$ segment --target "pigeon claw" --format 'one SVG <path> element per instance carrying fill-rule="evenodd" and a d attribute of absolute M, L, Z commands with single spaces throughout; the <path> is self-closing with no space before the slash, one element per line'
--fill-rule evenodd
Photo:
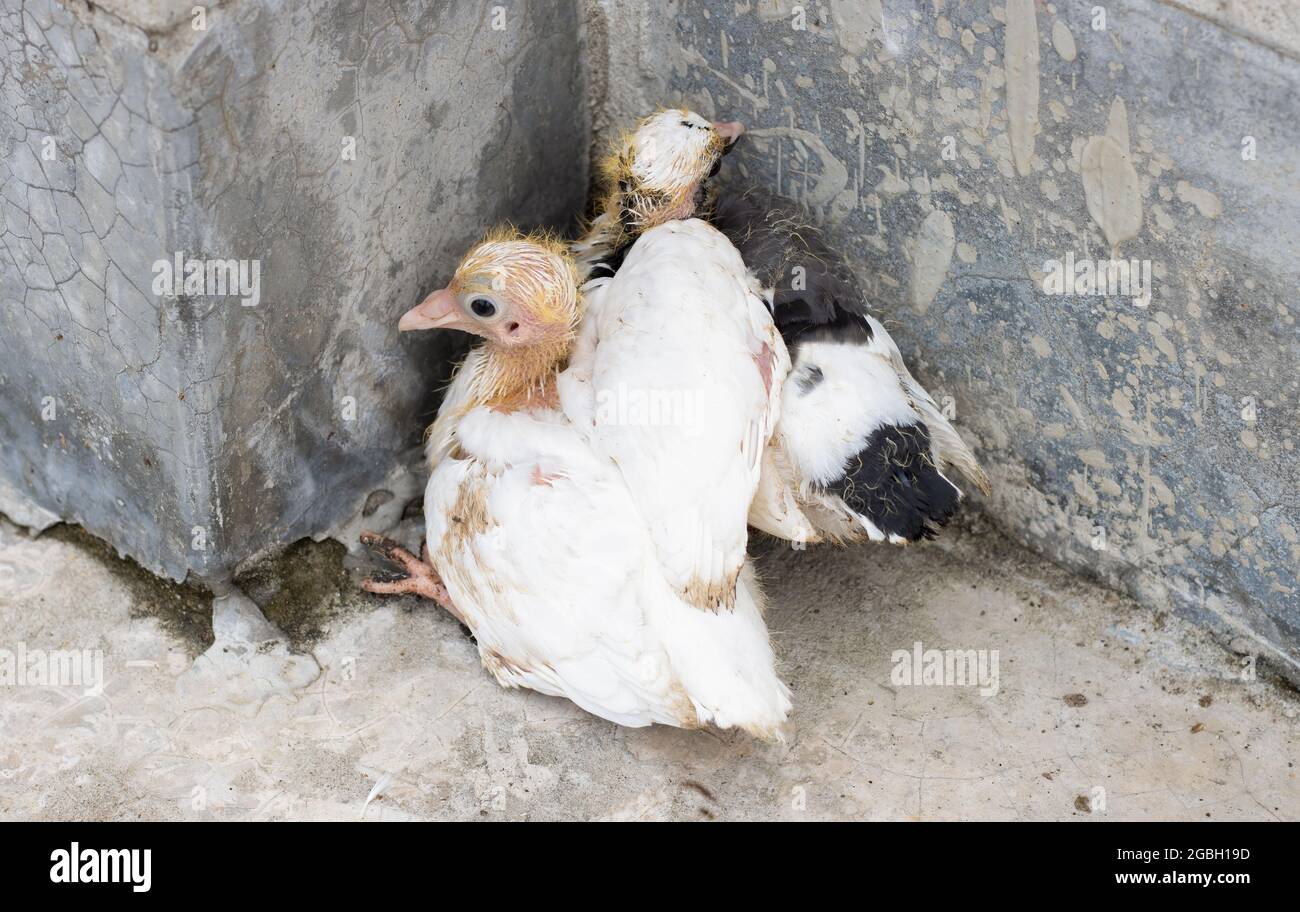
<path fill-rule="evenodd" d="M 397 542 L 385 536 L 363 530 L 360 536 L 360 542 L 378 556 L 398 566 L 405 566 L 405 561 L 400 556 L 404 555 L 409 558 L 414 557 Z"/>
<path fill-rule="evenodd" d="M 427 544 L 422 549 L 422 554 L 419 558 L 393 540 L 375 533 L 363 532 L 360 537 L 360 542 L 377 555 L 392 564 L 394 568 L 378 570 L 361 583 L 361 588 L 368 592 L 385 595 L 416 595 L 433 600 L 459 618 L 460 614 L 453 608 L 449 594 L 437 573 L 427 559 Z"/>

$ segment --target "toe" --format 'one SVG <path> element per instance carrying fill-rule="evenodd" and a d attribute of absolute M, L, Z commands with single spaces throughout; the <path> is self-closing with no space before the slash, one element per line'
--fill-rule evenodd
<path fill-rule="evenodd" d="M 406 585 L 406 581 L 392 581 L 382 580 L 372 577 L 362 581 L 361 588 L 365 591 L 375 594 L 389 595 L 400 594 L 406 591 L 403 587 Z"/>
<path fill-rule="evenodd" d="M 411 576 L 427 576 L 432 569 L 425 561 L 406 550 L 397 548 L 393 556 Z"/>

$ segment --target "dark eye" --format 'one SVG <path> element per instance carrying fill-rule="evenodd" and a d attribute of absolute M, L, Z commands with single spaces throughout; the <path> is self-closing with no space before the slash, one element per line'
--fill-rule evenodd
<path fill-rule="evenodd" d="M 496 305 L 490 300 L 482 297 L 473 299 L 470 303 L 470 308 L 475 316 L 485 319 L 490 318 L 495 315 L 497 310 Z"/>

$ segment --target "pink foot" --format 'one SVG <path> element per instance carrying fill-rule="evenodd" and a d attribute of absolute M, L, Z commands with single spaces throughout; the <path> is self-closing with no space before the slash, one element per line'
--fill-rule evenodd
<path fill-rule="evenodd" d="M 371 532 L 362 532 L 359 541 L 378 555 L 398 567 L 400 571 L 378 571 L 360 584 L 364 590 L 375 594 L 396 595 L 413 594 L 435 601 L 464 624 L 464 619 L 453 605 L 448 592 L 437 573 L 427 559 L 427 543 L 423 543 L 421 556 L 417 557 L 389 538 Z"/>

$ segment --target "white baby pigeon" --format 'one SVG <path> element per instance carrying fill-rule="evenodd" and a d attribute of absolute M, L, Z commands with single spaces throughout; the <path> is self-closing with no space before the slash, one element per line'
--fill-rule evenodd
<path fill-rule="evenodd" d="M 665 561 L 655 524 L 609 451 L 618 447 L 594 439 L 590 419 L 571 421 L 568 406 L 588 417 L 597 411 L 591 379 L 568 384 L 561 409 L 561 372 L 571 356 L 584 305 L 574 261 L 566 247 L 550 237 L 493 232 L 463 258 L 447 288 L 435 292 L 400 319 L 400 329 L 458 329 L 484 337 L 457 374 L 428 444 L 433 468 L 425 495 L 426 549 L 422 559 L 371 533 L 362 539 L 404 569 L 405 578 L 372 577 L 363 587 L 378 593 L 417 593 L 436 600 L 472 630 L 484 665 L 501 684 L 568 698 L 594 715 L 628 726 L 650 725 L 737 727 L 763 738 L 777 737 L 790 708 L 789 692 L 778 677 L 756 585 L 748 572 L 740 572 L 726 610 L 705 611 L 682 596 L 677 567 Z"/>
<path fill-rule="evenodd" d="M 574 251 L 592 278 L 583 288 L 589 308 L 559 390 L 570 418 L 590 429 L 593 447 L 617 463 L 651 531 L 674 588 L 689 602 L 708 611 L 729 610 L 747 546 L 747 513 L 761 480 L 763 455 L 777 419 L 789 358 L 758 287 L 732 243 L 702 220 L 679 220 L 697 209 L 704 181 L 736 134 L 680 111 L 666 111 L 644 123 L 619 153 L 604 211 Z"/>

